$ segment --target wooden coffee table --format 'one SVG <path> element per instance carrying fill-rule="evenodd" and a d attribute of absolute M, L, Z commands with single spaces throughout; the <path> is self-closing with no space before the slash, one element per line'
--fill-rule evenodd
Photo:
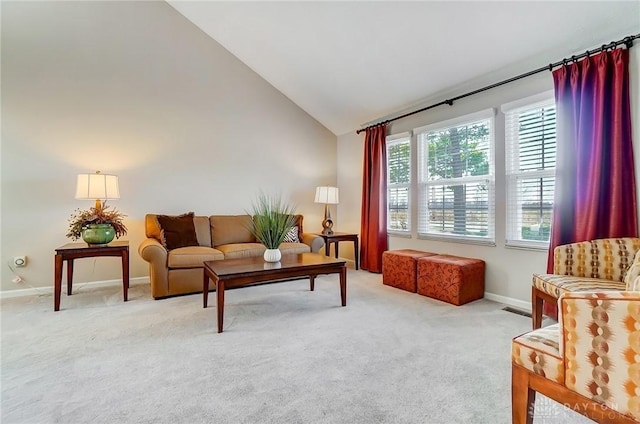
<path fill-rule="evenodd" d="M 256 258 L 246 258 L 204 262 L 203 291 L 203 307 L 207 309 L 209 286 L 209 280 L 214 281 L 216 288 L 218 333 L 223 332 L 224 300 L 224 293 L 226 288 L 238 287 L 252 283 L 263 282 L 291 278 L 308 276 L 310 281 L 310 291 L 314 290 L 315 277 L 324 274 L 340 273 L 340 290 L 342 307 L 346 306 L 346 291 L 347 269 L 344 260 L 336 259 L 312 253 L 294 255 L 285 255 L 279 263 L 266 263 L 262 257 Z"/>

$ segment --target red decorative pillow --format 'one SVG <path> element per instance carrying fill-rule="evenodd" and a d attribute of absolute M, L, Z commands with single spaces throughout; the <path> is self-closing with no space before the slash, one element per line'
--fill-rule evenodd
<path fill-rule="evenodd" d="M 190 212 L 177 216 L 157 215 L 157 219 L 161 229 L 161 241 L 164 247 L 168 250 L 190 246 L 199 246 L 196 234 L 194 222 L 194 213 Z"/>

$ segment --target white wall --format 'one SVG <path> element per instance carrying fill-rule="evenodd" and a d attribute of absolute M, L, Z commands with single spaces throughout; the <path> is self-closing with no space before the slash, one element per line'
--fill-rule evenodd
<path fill-rule="evenodd" d="M 452 106 L 443 106 L 392 123 L 388 131 L 389 135 L 409 131 L 418 127 L 471 113 L 492 107 L 498 109 L 495 121 L 496 133 L 496 247 L 418 239 L 414 231 L 412 238 L 389 236 L 389 249 L 409 248 L 485 259 L 487 265 L 485 290 L 496 298 L 504 297 L 515 300 L 513 304 L 525 306 L 530 302 L 531 276 L 533 272 L 546 272 L 547 251 L 525 250 L 505 247 L 505 198 L 504 117 L 499 108 L 501 104 L 553 89 L 553 80 L 549 71 L 458 101 Z M 364 132 L 357 136 L 355 131 L 338 137 L 338 185 L 341 191 L 340 218 L 349 231 L 360 231 L 360 212 Z M 640 184 L 640 93 L 639 75 L 640 63 L 640 45 L 631 50 L 630 76 L 631 82 L 633 133 L 637 181 Z M 458 88 L 455 93 L 442 93 L 424 105 L 432 104 L 540 66 L 540 61 L 531 60 L 530 66 L 519 71 L 505 70 L 498 74 L 475 81 Z M 342 199 L 348 199 L 348 205 L 342 203 Z"/>
<path fill-rule="evenodd" d="M 28 255 L 28 266 L 19 270 L 30 286 L 53 286 L 53 249 L 67 242 L 68 216 L 77 208 L 88 208 L 92 202 L 74 200 L 76 174 L 98 171 L 120 175 L 121 200 L 109 202 L 128 215 L 125 222 L 129 229 L 132 277 L 147 276 L 147 267 L 135 251 L 144 234 L 143 221 L 145 213 L 241 214 L 250 209 L 252 199 L 260 189 L 289 196 L 305 216 L 305 230 L 319 231 L 324 207 L 313 203 L 316 185 L 336 184 L 336 137 L 164 2 L 1 2 L 2 123 L 1 168 L 1 290 L 27 288 L 10 282 L 13 276 L 6 265 L 15 255 Z M 77 260 L 74 282 L 120 279 L 118 257 Z"/>

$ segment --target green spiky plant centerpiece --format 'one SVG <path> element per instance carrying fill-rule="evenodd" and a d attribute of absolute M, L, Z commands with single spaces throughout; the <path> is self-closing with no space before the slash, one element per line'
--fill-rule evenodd
<path fill-rule="evenodd" d="M 253 205 L 253 216 L 251 228 L 249 229 L 259 242 L 263 244 L 267 249 L 264 255 L 265 262 L 278 262 L 281 257 L 281 253 L 279 249 L 287 234 L 296 223 L 295 208 L 284 202 L 280 196 L 270 196 L 260 193 Z"/>
<path fill-rule="evenodd" d="M 100 208 L 92 207 L 87 210 L 82 210 L 78 209 L 69 217 L 69 232 L 65 235 L 73 240 L 81 238 L 89 244 L 93 244 L 100 245 L 109 243 L 114 237 L 119 238 L 127 233 L 127 229 L 123 221 L 124 215 L 116 209 L 106 205 L 106 203 Z"/>

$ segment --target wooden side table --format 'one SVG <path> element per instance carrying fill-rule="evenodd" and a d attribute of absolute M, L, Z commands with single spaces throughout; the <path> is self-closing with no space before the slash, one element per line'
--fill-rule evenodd
<path fill-rule="evenodd" d="M 325 243 L 325 255 L 330 257 L 330 246 L 332 243 L 335 244 L 335 258 L 338 258 L 339 252 L 339 241 L 352 241 L 354 244 L 354 249 L 355 269 L 358 270 L 359 268 L 359 249 L 358 234 L 350 233 L 335 232 L 331 234 L 315 233 L 314 234 L 323 238 Z"/>
<path fill-rule="evenodd" d="M 73 263 L 74 259 L 107 256 L 120 256 L 122 259 L 123 293 L 124 301 L 128 301 L 129 275 L 129 245 L 128 241 L 116 241 L 104 246 L 92 246 L 85 243 L 68 243 L 56 249 L 55 262 L 54 285 L 54 311 L 59 311 L 60 307 L 61 289 L 63 261 L 67 261 L 67 294 L 69 297 L 72 293 Z"/>

